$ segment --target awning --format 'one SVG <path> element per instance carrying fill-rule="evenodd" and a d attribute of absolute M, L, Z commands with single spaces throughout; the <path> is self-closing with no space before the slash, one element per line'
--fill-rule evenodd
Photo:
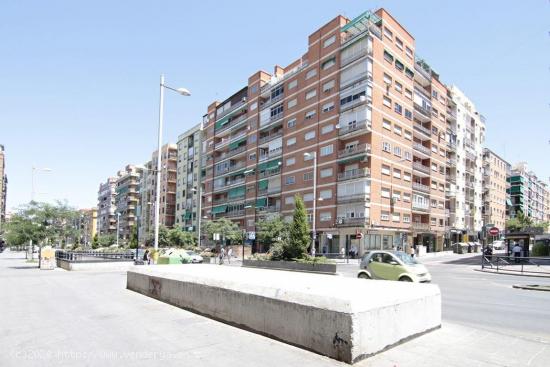
<path fill-rule="evenodd" d="M 241 187 L 234 188 L 228 191 L 228 198 L 234 198 L 242 196 L 244 196 L 246 191 L 246 187 L 244 186 L 239 186 Z"/>
<path fill-rule="evenodd" d="M 263 163 L 262 163 L 257 166 L 258 170 L 258 171 L 262 171 L 266 169 L 267 165 L 267 163 L 265 162 Z"/>
<path fill-rule="evenodd" d="M 239 175 L 244 174 L 244 172 L 247 170 L 245 169 L 241 169 L 243 170 L 236 171 L 229 174 L 231 176 L 235 176 Z"/>
<path fill-rule="evenodd" d="M 223 205 L 219 206 L 213 207 L 211 213 L 214 214 L 222 213 L 226 212 L 227 206 L 228 205 Z"/>
<path fill-rule="evenodd" d="M 229 146 L 228 146 L 230 150 L 233 149 L 237 148 L 241 143 L 246 141 L 248 139 L 245 137 L 229 144 Z"/>
<path fill-rule="evenodd" d="M 267 198 L 259 198 L 261 199 L 257 199 L 256 204 L 256 208 L 265 207 L 267 206 Z"/>
<path fill-rule="evenodd" d="M 229 117 L 231 116 L 225 116 L 225 117 L 215 123 L 215 130 L 217 130 L 221 128 L 223 126 L 229 122 Z"/>
<path fill-rule="evenodd" d="M 267 189 L 268 187 L 268 180 L 263 180 L 258 182 L 258 189 L 260 190 Z"/>
<path fill-rule="evenodd" d="M 365 158 L 366 154 L 364 154 L 362 155 L 355 156 L 348 158 L 343 158 L 343 159 L 338 161 L 339 164 L 349 163 L 359 161 L 357 160 L 361 160 Z"/>
<path fill-rule="evenodd" d="M 278 168 L 282 162 L 282 160 L 281 159 L 277 159 L 266 163 L 266 169 L 271 169 Z"/>

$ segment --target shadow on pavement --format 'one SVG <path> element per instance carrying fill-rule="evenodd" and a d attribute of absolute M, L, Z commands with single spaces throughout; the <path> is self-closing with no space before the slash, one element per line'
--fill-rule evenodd
<path fill-rule="evenodd" d="M 7 267 L 10 269 L 24 270 L 27 269 L 34 269 L 32 270 L 38 269 L 38 265 L 31 265 L 27 266 L 17 266 Z"/>
<path fill-rule="evenodd" d="M 480 265 L 481 263 L 481 255 L 477 255 L 477 256 L 463 258 L 444 262 L 445 264 L 460 265 Z"/>

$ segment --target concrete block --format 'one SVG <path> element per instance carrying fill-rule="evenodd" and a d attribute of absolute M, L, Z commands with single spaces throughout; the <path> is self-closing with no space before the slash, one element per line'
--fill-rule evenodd
<path fill-rule="evenodd" d="M 371 281 L 329 275 L 213 265 L 173 267 L 150 266 L 127 271 L 127 288 L 151 297 L 248 330 L 348 363 L 354 363 L 404 341 L 439 327 L 441 323 L 441 298 L 439 288 L 435 285 L 382 281 Z"/>
<path fill-rule="evenodd" d="M 126 271 L 135 267 L 134 262 L 132 261 L 107 261 L 103 262 L 101 261 L 79 262 L 73 262 L 65 260 L 57 259 L 57 267 L 70 271 L 116 271 L 114 270 L 122 271 Z"/>
<path fill-rule="evenodd" d="M 336 274 L 336 264 L 319 264 L 306 264 L 288 261 L 274 261 L 252 260 L 244 260 L 243 266 L 247 267 L 266 268 L 264 269 L 283 270 L 296 271 L 311 272 L 331 274 Z"/>

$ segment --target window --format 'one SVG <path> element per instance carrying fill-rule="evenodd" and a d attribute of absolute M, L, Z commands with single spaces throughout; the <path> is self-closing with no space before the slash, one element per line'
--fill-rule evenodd
<path fill-rule="evenodd" d="M 303 174 L 303 181 L 308 181 L 313 180 L 313 172 L 307 172 Z"/>
<path fill-rule="evenodd" d="M 332 59 L 327 60 L 322 63 L 322 70 L 326 70 L 333 66 L 336 62 L 334 57 L 330 58 Z"/>
<path fill-rule="evenodd" d="M 286 166 L 291 166 L 295 164 L 295 159 L 294 157 L 292 158 L 288 158 L 286 161 Z"/>
<path fill-rule="evenodd" d="M 332 213 L 330 212 L 321 212 L 320 215 L 320 221 L 331 221 L 332 219 Z"/>
<path fill-rule="evenodd" d="M 310 70 L 306 73 L 306 80 L 312 78 L 310 77 L 314 77 L 317 73 L 317 70 L 315 68 Z"/>
<path fill-rule="evenodd" d="M 333 169 L 331 168 L 325 168 L 327 169 L 322 169 L 320 172 L 320 177 L 323 178 L 331 177 L 333 174 Z"/>
<path fill-rule="evenodd" d="M 403 44 L 402 40 L 396 37 L 395 42 L 396 42 L 396 46 L 400 49 L 403 50 Z"/>
<path fill-rule="evenodd" d="M 393 64 L 394 59 L 392 54 L 385 50 L 384 51 L 384 59 L 388 62 L 392 64 Z"/>
<path fill-rule="evenodd" d="M 400 71 L 403 71 L 405 67 L 404 68 L 404 64 L 401 61 L 397 60 L 395 60 L 395 68 Z"/>
<path fill-rule="evenodd" d="M 401 136 L 402 134 L 402 128 L 400 126 L 394 125 L 394 133 Z"/>
<path fill-rule="evenodd" d="M 411 179 L 411 174 L 408 172 L 404 172 L 403 174 L 403 178 L 405 181 L 409 181 L 410 183 Z"/>
<path fill-rule="evenodd" d="M 258 105 L 257 102 L 255 102 L 251 104 L 250 109 L 252 111 L 256 110 Z"/>
<path fill-rule="evenodd" d="M 410 120 L 414 119 L 413 118 L 413 116 L 412 111 L 411 111 L 407 109 L 405 109 L 405 117 Z"/>
<path fill-rule="evenodd" d="M 258 84 L 254 84 L 256 85 L 251 86 L 250 91 L 251 94 L 255 94 L 258 90 Z"/>
<path fill-rule="evenodd" d="M 294 145 L 296 142 L 296 137 L 291 137 L 293 138 L 288 138 L 286 144 L 288 146 Z"/>
<path fill-rule="evenodd" d="M 287 205 L 293 204 L 295 203 L 294 196 L 286 196 L 284 200 Z"/>
<path fill-rule="evenodd" d="M 324 113 L 329 112 L 333 110 L 334 110 L 334 102 L 331 102 L 324 104 L 322 110 Z"/>
<path fill-rule="evenodd" d="M 403 201 L 406 202 L 410 202 L 411 200 L 411 194 L 409 193 L 403 193 Z"/>
<path fill-rule="evenodd" d="M 395 222 L 400 222 L 400 213 L 392 213 L 392 221 Z"/>
<path fill-rule="evenodd" d="M 314 138 L 315 138 L 315 131 L 311 131 L 307 132 L 304 136 L 304 140 L 310 140 Z"/>
<path fill-rule="evenodd" d="M 329 155 L 333 153 L 333 146 L 332 144 L 330 145 L 326 145 L 328 146 L 321 147 L 320 152 L 320 156 L 325 156 Z"/>
<path fill-rule="evenodd" d="M 294 118 L 290 119 L 287 123 L 287 127 L 289 128 L 292 128 L 296 126 L 296 118 Z"/>
<path fill-rule="evenodd" d="M 381 168 L 381 173 L 385 175 L 390 175 L 390 167 L 387 165 L 382 165 Z"/>
<path fill-rule="evenodd" d="M 432 171 L 437 172 L 438 168 L 437 164 L 433 163 L 432 162 L 431 167 Z"/>
<path fill-rule="evenodd" d="M 303 201 L 306 202 L 313 201 L 313 193 L 308 193 L 303 195 Z"/>
<path fill-rule="evenodd" d="M 432 90 L 432 97 L 436 98 L 437 100 L 438 96 L 438 92 L 436 90 Z"/>
<path fill-rule="evenodd" d="M 392 100 L 389 98 L 385 96 L 383 98 L 383 102 L 384 106 L 388 107 L 389 108 L 393 107 L 392 106 Z"/>
<path fill-rule="evenodd" d="M 402 114 L 402 107 L 399 103 L 395 102 L 394 107 L 394 111 L 399 114 Z"/>
<path fill-rule="evenodd" d="M 383 30 L 384 36 L 385 36 L 391 40 L 393 41 L 393 34 L 388 28 L 384 27 Z"/>
<path fill-rule="evenodd" d="M 308 100 L 316 96 L 316 89 L 314 89 L 309 91 L 308 91 L 305 96 L 305 99 Z"/>
<path fill-rule="evenodd" d="M 412 92 L 408 89 L 406 87 L 405 92 L 405 96 L 410 99 L 412 100 Z"/>
<path fill-rule="evenodd" d="M 381 211 L 381 220 L 384 221 L 389 221 L 389 212 L 387 211 Z"/>
<path fill-rule="evenodd" d="M 323 92 L 327 93 L 328 92 L 329 92 L 333 89 L 335 85 L 335 81 L 333 80 L 331 80 L 323 85 Z"/>
<path fill-rule="evenodd" d="M 383 78 L 385 84 L 392 84 L 392 79 L 388 74 L 384 73 Z"/>
<path fill-rule="evenodd" d="M 413 79 L 414 77 L 414 72 L 408 68 L 405 69 L 405 74 L 409 79 Z"/>
<path fill-rule="evenodd" d="M 381 197 L 386 198 L 390 198 L 390 189 L 388 188 L 382 188 L 381 191 Z"/>
<path fill-rule="evenodd" d="M 289 109 L 295 106 L 296 106 L 297 102 L 297 99 L 295 98 L 291 100 L 288 103 L 288 107 Z"/>
<path fill-rule="evenodd" d="M 396 91 L 399 91 L 397 92 L 402 93 L 402 84 L 397 81 L 395 81 L 394 87 Z"/>
<path fill-rule="evenodd" d="M 334 129 L 334 125 L 331 124 L 323 126 L 321 130 L 321 134 L 326 134 L 333 131 Z"/>
<path fill-rule="evenodd" d="M 408 57 L 412 59 L 413 58 L 413 54 L 412 50 L 408 47 L 406 46 L 405 48 L 405 52 L 407 56 Z"/>
<path fill-rule="evenodd" d="M 308 161 L 313 159 L 313 152 L 308 152 L 308 154 L 304 154 L 304 161 Z"/>
<path fill-rule="evenodd" d="M 285 182 L 286 185 L 290 185 L 295 183 L 295 177 L 293 176 L 287 176 Z"/>
<path fill-rule="evenodd" d="M 315 115 L 316 114 L 315 110 L 314 110 L 307 112 L 305 115 L 305 120 L 307 120 L 312 119 Z"/>
<path fill-rule="evenodd" d="M 403 214 L 403 223 L 410 223 L 410 215 L 406 214 Z"/>
<path fill-rule="evenodd" d="M 410 151 L 405 151 L 404 153 L 404 157 L 407 161 L 411 161 L 412 159 L 412 155 Z"/>
<path fill-rule="evenodd" d="M 382 150 L 386 152 L 391 152 L 391 144 L 387 142 L 383 142 L 382 146 Z"/>
<path fill-rule="evenodd" d="M 383 119 L 382 123 L 382 127 L 388 130 L 391 130 L 391 122 L 387 121 L 389 120 Z"/>
<path fill-rule="evenodd" d="M 329 190 L 324 190 L 320 191 L 319 196 L 323 199 L 328 199 L 332 198 L 332 190 L 328 189 Z"/>
<path fill-rule="evenodd" d="M 404 137 L 409 140 L 412 140 L 412 133 L 410 131 L 406 130 L 404 132 Z"/>
<path fill-rule="evenodd" d="M 249 156 L 249 160 L 255 161 L 256 159 L 256 153 L 251 154 Z"/>
<path fill-rule="evenodd" d="M 334 35 L 326 39 L 323 43 L 323 48 L 325 48 L 331 45 L 335 42 L 336 38 L 336 35 Z"/>
<path fill-rule="evenodd" d="M 400 200 L 401 198 L 401 192 L 399 191 L 395 191 L 395 189 L 392 193 L 392 196 L 395 201 Z"/>
<path fill-rule="evenodd" d="M 401 170 L 394 168 L 393 173 L 393 177 L 399 179 L 401 178 Z"/>
<path fill-rule="evenodd" d="M 296 78 L 295 80 L 294 80 L 290 82 L 289 81 L 288 88 L 289 90 L 294 88 L 297 87 L 297 82 L 298 82 Z"/>
<path fill-rule="evenodd" d="M 397 146 L 395 146 L 394 149 L 394 155 L 395 155 L 399 157 L 401 157 L 402 156 L 401 147 Z"/>

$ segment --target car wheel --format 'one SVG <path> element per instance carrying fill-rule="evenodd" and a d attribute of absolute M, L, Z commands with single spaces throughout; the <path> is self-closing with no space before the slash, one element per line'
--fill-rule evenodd
<path fill-rule="evenodd" d="M 364 273 L 360 273 L 358 276 L 358 278 L 363 279 L 372 279 L 367 275 L 369 274 Z"/>
<path fill-rule="evenodd" d="M 400 281 L 407 282 L 412 282 L 412 279 L 408 277 L 402 277 L 398 280 Z"/>

